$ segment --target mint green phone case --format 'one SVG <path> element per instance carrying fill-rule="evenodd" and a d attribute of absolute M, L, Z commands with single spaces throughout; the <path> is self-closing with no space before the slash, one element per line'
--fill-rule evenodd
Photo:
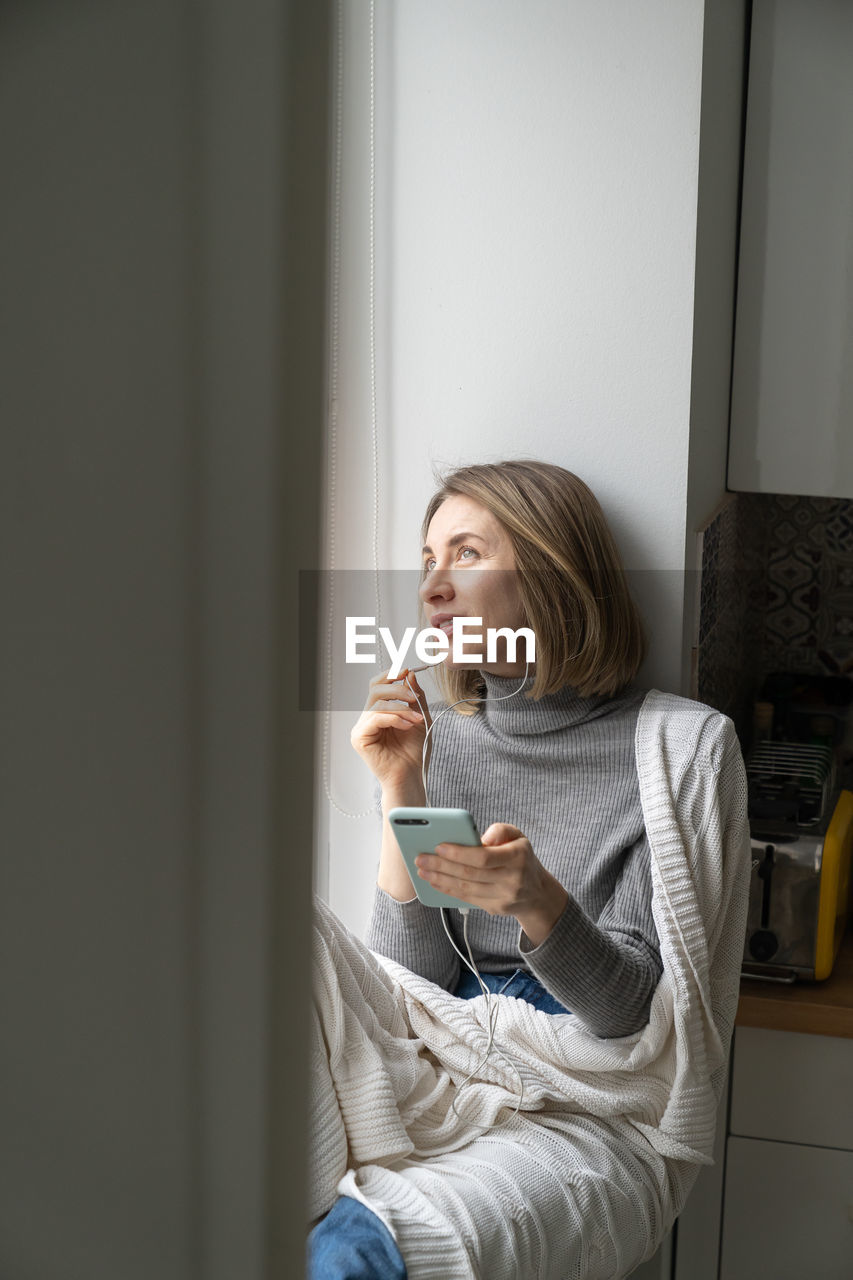
<path fill-rule="evenodd" d="M 398 807 L 390 810 L 388 816 L 418 898 L 426 905 L 437 907 L 469 907 L 474 905 L 439 891 L 419 877 L 415 859 L 420 853 L 433 853 L 436 845 L 445 842 L 479 847 L 481 840 L 471 814 L 465 809 L 418 807 Z"/>

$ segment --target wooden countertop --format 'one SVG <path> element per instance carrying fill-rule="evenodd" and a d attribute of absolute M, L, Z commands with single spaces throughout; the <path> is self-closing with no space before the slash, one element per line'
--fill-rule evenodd
<path fill-rule="evenodd" d="M 800 982 L 790 985 L 774 984 L 746 978 L 741 979 L 740 996 L 735 1025 L 853 1038 L 853 930 L 848 927 L 829 979 L 821 982 Z"/>

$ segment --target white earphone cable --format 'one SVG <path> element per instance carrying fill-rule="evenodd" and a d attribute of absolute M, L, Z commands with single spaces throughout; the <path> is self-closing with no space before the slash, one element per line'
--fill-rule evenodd
<path fill-rule="evenodd" d="M 483 980 L 475 963 L 468 937 L 468 920 L 469 908 L 459 908 L 463 921 L 463 938 L 467 952 L 467 959 L 458 947 L 452 935 L 447 921 L 446 908 L 440 907 L 440 914 L 445 932 L 451 945 L 461 960 L 475 976 L 486 1000 L 486 1011 L 489 1034 L 485 1053 L 469 1075 L 460 1083 L 451 1103 L 452 1109 L 459 1119 L 485 1133 L 508 1122 L 521 1108 L 524 1096 L 524 1082 L 520 1072 L 511 1057 L 501 1052 L 499 1056 L 512 1068 L 518 1078 L 520 1089 L 515 1108 L 504 1120 L 485 1126 L 466 1120 L 457 1109 L 458 1096 L 483 1068 L 495 1048 L 495 1032 L 499 1006 Z M 422 779 L 426 804 L 429 808 L 429 794 L 427 788 L 426 757 L 429 737 L 440 718 L 461 702 L 485 702 L 486 698 L 462 698 L 442 709 L 428 727 L 423 746 L 422 757 Z M 496 697 L 494 701 L 505 700 L 515 696 L 522 691 L 529 675 L 529 660 L 525 669 L 525 675 L 520 685 L 510 693 Z M 413 689 L 407 672 L 405 682 L 413 694 L 426 724 L 426 714 L 417 691 Z"/>
<path fill-rule="evenodd" d="M 446 908 L 440 908 L 443 925 L 450 943 L 461 959 L 476 977 L 486 1002 L 486 1020 L 488 1028 L 488 1040 L 484 1054 L 470 1073 L 461 1081 L 451 1102 L 451 1107 L 456 1117 L 484 1133 L 505 1124 L 520 1111 L 524 1098 L 524 1083 L 522 1075 L 511 1056 L 499 1050 L 498 1055 L 514 1072 L 519 1082 L 519 1092 L 514 1110 L 502 1120 L 485 1126 L 466 1119 L 457 1110 L 457 1099 L 464 1089 L 481 1071 L 496 1048 L 495 1037 L 499 1007 L 495 997 L 499 993 L 491 993 L 475 965 L 467 930 L 469 909 L 465 908 L 460 911 L 463 917 L 463 938 L 468 955 L 468 960 L 458 948 L 450 932 L 446 917 Z"/>

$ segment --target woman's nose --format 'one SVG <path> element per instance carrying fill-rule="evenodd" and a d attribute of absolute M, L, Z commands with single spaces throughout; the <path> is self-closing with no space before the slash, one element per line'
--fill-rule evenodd
<path fill-rule="evenodd" d="M 419 589 L 419 594 L 423 602 L 427 603 L 434 598 L 449 599 L 455 594 L 451 579 L 450 571 L 436 567 L 427 573 Z"/>

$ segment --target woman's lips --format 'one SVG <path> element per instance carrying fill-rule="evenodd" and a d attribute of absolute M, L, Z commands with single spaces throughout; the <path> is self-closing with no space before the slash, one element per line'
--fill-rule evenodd
<path fill-rule="evenodd" d="M 443 619 L 439 614 L 438 617 L 442 620 L 432 620 L 432 626 L 445 632 L 448 637 L 452 638 L 454 623 L 458 615 L 445 616 Z"/>

